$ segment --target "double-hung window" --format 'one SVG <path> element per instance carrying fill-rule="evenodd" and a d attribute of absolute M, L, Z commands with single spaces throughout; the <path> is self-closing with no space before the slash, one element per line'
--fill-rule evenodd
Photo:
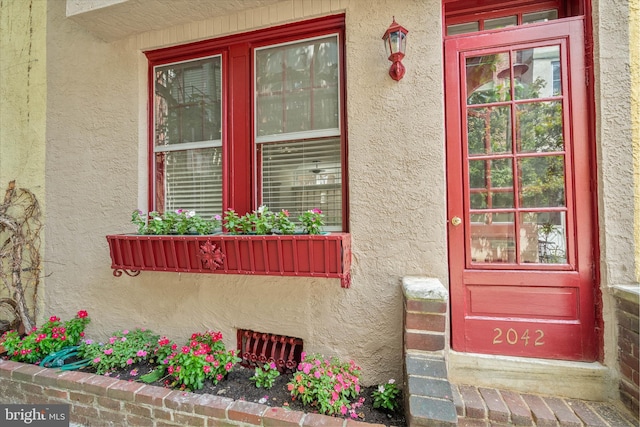
<path fill-rule="evenodd" d="M 240 214 L 266 204 L 272 211 L 288 210 L 294 220 L 304 211 L 316 208 L 325 212 L 326 230 L 346 231 L 346 142 L 344 102 L 344 16 L 335 16 L 300 23 L 148 52 L 150 87 L 150 169 L 149 202 L 151 210 L 164 211 L 179 209 L 193 210 L 207 217 L 233 208 Z"/>

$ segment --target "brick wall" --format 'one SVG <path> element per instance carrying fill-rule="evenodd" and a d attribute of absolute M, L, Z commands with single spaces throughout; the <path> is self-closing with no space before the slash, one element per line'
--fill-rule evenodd
<path fill-rule="evenodd" d="M 70 417 L 72 422 L 87 426 L 117 425 L 128 426 L 191 426 L 198 427 L 221 426 L 243 426 L 252 425 L 268 427 L 291 427 L 295 426 L 316 427 L 373 427 L 373 424 L 316 414 L 310 414 L 217 396 L 184 392 L 86 373 L 43 368 L 35 365 L 0 360 L 0 402 L 6 404 L 17 403 L 40 404 L 71 404 Z"/>
<path fill-rule="evenodd" d="M 639 311 L 638 294 L 633 292 L 628 292 L 624 290 L 616 290 L 616 312 L 618 323 L 618 357 L 620 373 L 620 379 L 619 388 L 621 401 L 636 415 L 639 411 L 639 392 L 640 388 L 639 373 L 640 366 L 639 355 Z"/>

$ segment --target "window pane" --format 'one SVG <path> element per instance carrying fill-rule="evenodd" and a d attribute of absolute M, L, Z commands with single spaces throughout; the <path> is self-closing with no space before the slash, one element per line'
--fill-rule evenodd
<path fill-rule="evenodd" d="M 517 16 L 513 16 L 503 17 L 500 18 L 488 19 L 484 21 L 484 30 L 489 30 L 515 26 L 517 25 Z"/>
<path fill-rule="evenodd" d="M 325 215 L 326 230 L 340 230 L 342 226 L 342 184 L 341 161 L 341 146 L 339 137 L 331 139 L 304 141 L 294 141 L 260 144 L 258 148 L 262 164 L 262 203 L 266 205 L 273 211 L 287 209 L 294 220 L 303 212 L 315 208 L 321 209 Z"/>
<path fill-rule="evenodd" d="M 479 31 L 479 24 L 477 21 L 475 22 L 451 25 L 447 26 L 447 35 L 452 36 L 450 35 L 455 35 Z"/>
<path fill-rule="evenodd" d="M 546 22 L 552 20 L 558 19 L 558 14 L 557 10 L 545 10 L 547 11 L 536 12 L 532 13 L 524 14 L 522 20 L 523 24 L 533 23 L 540 22 Z"/>
<path fill-rule="evenodd" d="M 565 207 L 565 185 L 564 156 L 545 156 L 543 157 L 535 157 L 523 158 L 518 160 L 520 202 L 521 206 L 526 208 L 547 207 Z"/>
<path fill-rule="evenodd" d="M 220 147 L 180 151 L 156 152 L 156 195 L 157 199 L 156 209 L 164 212 L 179 209 L 195 210 L 198 214 L 206 218 L 222 213 L 222 151 Z"/>
<path fill-rule="evenodd" d="M 515 254 L 515 236 L 514 213 L 494 214 L 488 213 L 486 214 L 472 216 L 470 225 L 471 235 L 471 257 L 473 262 L 480 263 L 515 263 L 516 259 Z"/>
<path fill-rule="evenodd" d="M 556 96 L 561 94 L 560 69 L 554 68 L 554 64 L 559 68 L 560 60 L 560 48 L 556 45 L 516 51 L 514 68 L 516 68 L 516 64 L 522 68 L 521 72 L 514 76 L 516 79 L 515 87 L 516 99 L 532 99 Z M 554 86 L 554 79 L 557 81 Z"/>
<path fill-rule="evenodd" d="M 473 160 L 469 162 L 469 174 L 471 194 L 471 208 L 474 209 L 510 208 L 514 206 L 513 187 L 513 172 L 511 159 L 498 159 L 494 160 Z"/>
<path fill-rule="evenodd" d="M 503 53 L 466 58 L 466 70 L 467 104 L 469 105 L 503 101 L 507 101 L 511 99 L 510 88 L 510 78 L 509 53 Z"/>
<path fill-rule="evenodd" d="M 529 263 L 564 264 L 567 262 L 566 253 L 567 244 L 566 227 L 566 212 L 526 212 L 521 214 L 520 250 L 522 262 Z"/>
<path fill-rule="evenodd" d="M 517 117 L 517 150 L 521 153 L 534 153 L 564 151 L 562 112 L 562 104 L 558 101 L 552 101 L 550 102 L 535 102 L 519 104 L 516 111 Z"/>
<path fill-rule="evenodd" d="M 338 92 L 339 76 L 337 35 L 301 42 L 256 50 L 256 132 L 258 137 L 304 131 L 312 131 L 339 128 Z"/>
<path fill-rule="evenodd" d="M 221 60 L 219 56 L 185 63 L 168 65 L 155 68 L 155 95 L 154 99 L 155 115 L 155 146 L 160 147 L 190 142 L 217 141 L 221 140 Z"/>
<path fill-rule="evenodd" d="M 512 151 L 511 130 L 511 106 L 497 107 L 471 108 L 467 109 L 468 128 L 468 150 L 470 156 L 498 153 L 509 153 Z"/>

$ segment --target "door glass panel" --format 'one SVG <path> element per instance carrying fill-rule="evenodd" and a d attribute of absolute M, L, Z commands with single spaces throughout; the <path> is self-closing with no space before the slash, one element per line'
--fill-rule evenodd
<path fill-rule="evenodd" d="M 516 131 L 517 139 L 516 143 L 518 152 L 523 153 L 534 153 L 564 151 L 562 112 L 562 105 L 560 101 L 550 101 L 548 102 L 538 102 L 526 103 L 517 105 L 516 111 L 517 121 L 517 127 Z"/>
<path fill-rule="evenodd" d="M 566 212 L 524 212 L 520 214 L 520 250 L 521 262 L 526 263 L 563 264 L 567 264 L 566 251 L 567 246 L 566 225 Z"/>
<path fill-rule="evenodd" d="M 471 57 L 466 58 L 466 71 L 467 105 L 481 104 L 493 102 L 506 101 L 511 100 L 510 89 L 509 55 L 507 52 L 495 54 Z"/>
<path fill-rule="evenodd" d="M 470 226 L 471 234 L 471 257 L 473 262 L 478 263 L 515 263 L 516 259 L 515 252 L 515 238 L 514 213 L 487 213 L 485 214 L 477 214 L 471 215 L 471 222 Z"/>
<path fill-rule="evenodd" d="M 511 106 L 469 108 L 467 112 L 468 130 L 468 151 L 470 156 L 497 153 L 509 153 L 512 151 L 511 126 Z"/>
<path fill-rule="evenodd" d="M 517 100 L 544 98 L 561 95 L 561 83 L 558 79 L 554 86 L 554 68 L 556 66 L 555 75 L 559 80 L 560 72 L 559 66 L 560 56 L 560 47 L 557 45 L 514 51 L 514 64 L 515 96 Z"/>
<path fill-rule="evenodd" d="M 499 159 L 495 160 L 473 160 L 469 162 L 470 187 L 472 191 L 471 196 L 471 209 L 498 208 L 510 208 L 514 206 L 513 189 L 513 172 L 511 159 Z"/>
<path fill-rule="evenodd" d="M 533 157 L 523 158 L 518 160 L 518 165 L 520 205 L 524 208 L 551 207 L 565 207 L 565 185 L 564 156 L 547 156 L 545 157 Z"/>

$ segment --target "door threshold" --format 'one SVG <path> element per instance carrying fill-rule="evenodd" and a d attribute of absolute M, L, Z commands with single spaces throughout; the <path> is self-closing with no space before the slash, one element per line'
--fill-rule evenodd
<path fill-rule="evenodd" d="M 469 353 L 461 353 L 450 350 L 446 355 L 450 383 L 510 390 L 528 393 L 550 395 L 584 400 L 605 401 L 617 398 L 617 387 L 612 378 L 612 374 L 609 368 L 597 362 L 579 362 L 559 360 L 543 359 Z"/>

